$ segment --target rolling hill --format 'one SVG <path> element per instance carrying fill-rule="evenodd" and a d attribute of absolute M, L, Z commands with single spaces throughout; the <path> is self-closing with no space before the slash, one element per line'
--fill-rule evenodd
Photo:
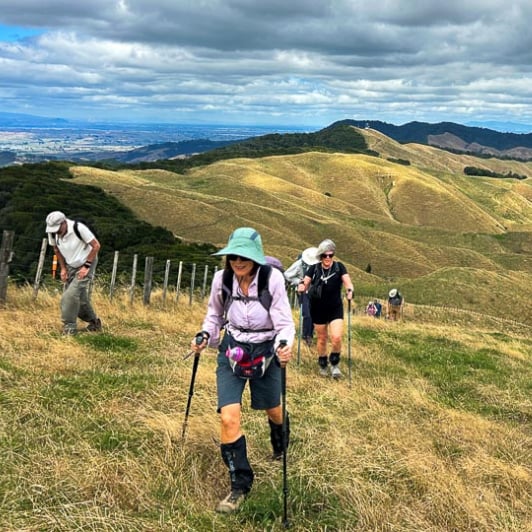
<path fill-rule="evenodd" d="M 116 171 L 77 166 L 71 168 L 75 182 L 99 186 L 125 204 L 140 218 L 152 224 L 163 226 L 185 241 L 204 242 L 222 246 L 230 232 L 237 226 L 251 225 L 262 233 L 267 253 L 278 256 L 285 264 L 290 264 L 302 249 L 330 236 L 337 243 L 339 259 L 348 265 L 361 297 L 372 296 L 383 297 L 392 285 L 400 285 L 410 302 L 455 306 L 473 310 L 484 309 L 489 313 L 532 324 L 527 294 L 532 283 L 532 190 L 529 179 L 522 180 L 464 176 L 463 170 L 467 165 L 501 172 L 512 171 L 528 177 L 532 176 L 532 163 L 457 155 L 425 145 L 399 143 L 374 130 L 355 130 L 380 157 L 354 153 L 308 152 L 277 156 L 227 159 L 192 168 L 182 174 L 160 169 L 127 169 Z"/>

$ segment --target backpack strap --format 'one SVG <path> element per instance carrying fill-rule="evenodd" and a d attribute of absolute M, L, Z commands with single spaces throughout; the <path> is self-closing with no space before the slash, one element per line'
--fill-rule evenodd
<path fill-rule="evenodd" d="M 222 303 L 224 308 L 226 314 L 231 302 L 232 296 L 232 290 L 233 272 L 229 269 L 224 269 L 223 273 L 222 282 Z"/>
<path fill-rule="evenodd" d="M 314 271 L 311 280 L 311 284 L 312 284 L 322 275 L 323 271 L 323 270 L 320 263 L 319 265 L 319 263 L 314 266 Z M 318 272 L 321 271 L 321 274 Z"/>
<path fill-rule="evenodd" d="M 229 269 L 224 269 L 222 280 L 222 301 L 224 309 L 226 315 L 229 307 L 233 300 L 240 300 L 249 301 L 256 300 L 260 301 L 264 308 L 269 311 L 272 301 L 272 296 L 268 289 L 270 276 L 271 276 L 272 266 L 267 264 L 260 266 L 258 277 L 258 296 L 234 296 L 232 292 L 233 280 L 233 272 Z"/>
<path fill-rule="evenodd" d="M 78 225 L 79 222 L 76 220 L 75 222 L 74 220 L 74 224 L 73 228 L 75 233 L 78 238 L 78 239 L 83 240 L 80 233 Z"/>
<path fill-rule="evenodd" d="M 78 224 L 80 223 L 82 223 L 77 220 L 74 221 L 73 229 L 75 233 L 79 240 L 80 240 L 86 244 L 88 244 L 82 237 L 80 232 L 79 229 Z"/>
<path fill-rule="evenodd" d="M 269 311 L 272 301 L 272 296 L 269 290 L 269 281 L 271 274 L 272 270 L 272 266 L 267 264 L 260 267 L 258 277 L 258 291 L 259 299 L 264 308 Z"/>

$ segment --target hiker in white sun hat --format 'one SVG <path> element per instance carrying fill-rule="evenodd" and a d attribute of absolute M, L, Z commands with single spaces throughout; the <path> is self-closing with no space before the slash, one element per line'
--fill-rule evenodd
<path fill-rule="evenodd" d="M 386 318 L 391 320 L 396 321 L 402 318 L 404 305 L 404 298 L 397 288 L 392 288 L 388 294 L 388 298 L 386 302 Z"/>
<path fill-rule="evenodd" d="M 309 267 L 319 262 L 318 255 L 318 247 L 309 247 L 304 250 L 285 272 L 285 279 L 293 286 L 297 288 L 303 281 L 305 275 Z M 301 325 L 302 327 L 301 336 L 308 346 L 312 346 L 314 331 L 314 327 L 310 313 L 310 306 L 307 292 L 299 292 L 298 296 L 302 321 Z"/>

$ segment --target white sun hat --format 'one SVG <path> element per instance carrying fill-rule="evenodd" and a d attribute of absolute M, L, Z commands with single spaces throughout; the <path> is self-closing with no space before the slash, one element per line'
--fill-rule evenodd
<path fill-rule="evenodd" d="M 310 266 L 315 264 L 319 262 L 318 253 L 318 248 L 316 247 L 310 247 L 305 249 L 302 253 L 302 254 L 301 258 L 304 263 Z"/>

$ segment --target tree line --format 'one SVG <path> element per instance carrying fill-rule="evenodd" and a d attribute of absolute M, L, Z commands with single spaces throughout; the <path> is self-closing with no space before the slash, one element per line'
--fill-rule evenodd
<path fill-rule="evenodd" d="M 50 211 L 59 210 L 72 219 L 82 219 L 104 244 L 99 259 L 99 271 L 111 271 L 114 259 L 114 250 L 120 250 L 123 264 L 131 264 L 134 255 L 143 256 L 153 256 L 155 261 L 164 261 L 169 257 L 186 257 L 187 262 L 207 264 L 212 267 L 219 263 L 219 259 L 211 255 L 218 249 L 210 243 L 185 243 L 165 228 L 153 226 L 137 218 L 132 211 L 98 187 L 73 183 L 68 162 L 52 162 L 0 168 L 0 229 L 14 231 L 14 256 L 11 267 L 11 279 L 17 283 L 32 282 L 37 268 L 38 254 L 35 249 L 39 247 L 44 234 L 46 216 Z"/>

